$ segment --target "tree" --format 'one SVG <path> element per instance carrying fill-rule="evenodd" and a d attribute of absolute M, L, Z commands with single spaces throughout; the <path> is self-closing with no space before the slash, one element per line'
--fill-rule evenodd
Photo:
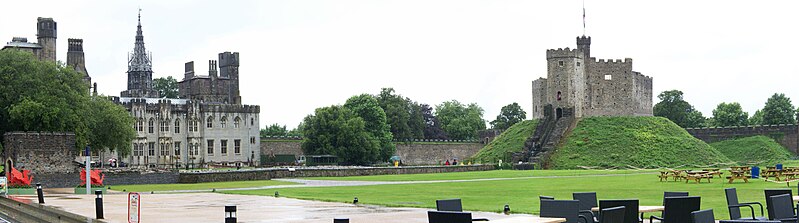
<path fill-rule="evenodd" d="M 763 113 L 763 117 L 762 124 L 766 125 L 787 124 L 795 124 L 796 122 L 795 117 L 796 113 L 795 109 L 792 104 L 790 99 L 781 93 L 774 93 L 767 101 L 762 111 Z"/>
<path fill-rule="evenodd" d="M 472 103 L 467 106 L 462 104 L 456 100 L 448 101 L 436 106 L 435 114 L 441 122 L 442 129 L 446 132 L 449 137 L 460 140 L 477 138 L 477 131 L 486 129 L 485 121 L 482 117 L 483 113 L 483 109 L 476 104 Z"/>
<path fill-rule="evenodd" d="M 763 121 L 763 112 L 760 110 L 756 110 L 754 114 L 749 118 L 748 123 L 751 125 L 762 125 Z"/>
<path fill-rule="evenodd" d="M 300 122 L 297 127 L 293 129 L 288 132 L 288 135 L 293 136 L 298 136 L 302 137 L 303 135 L 304 123 L 302 122 Z"/>
<path fill-rule="evenodd" d="M 334 155 L 338 156 L 340 162 L 346 164 L 364 165 L 379 161 L 380 146 L 379 139 L 374 138 L 366 129 L 366 124 L 363 119 L 352 111 L 342 106 L 331 106 L 316 109 L 314 114 L 306 117 L 303 122 L 304 124 L 303 134 L 305 136 L 301 146 L 305 154 Z"/>
<path fill-rule="evenodd" d="M 276 123 L 266 126 L 266 128 L 260 130 L 260 137 L 263 138 L 267 138 L 271 136 L 284 136 L 288 135 L 288 132 L 285 125 L 282 126 Z"/>
<path fill-rule="evenodd" d="M 378 160 L 387 160 L 395 153 L 395 145 L 391 142 L 393 137 L 388 124 L 384 110 L 380 107 L 376 98 L 368 94 L 362 94 L 356 96 L 350 97 L 346 102 L 343 107 L 348 109 L 361 118 L 362 118 L 365 123 L 365 129 L 370 135 L 379 145 Z"/>
<path fill-rule="evenodd" d="M 744 126 L 748 125 L 748 113 L 743 111 L 740 104 L 736 102 L 730 103 L 720 103 L 717 108 L 712 111 L 713 116 L 711 123 L 714 126 L 720 127 L 731 126 Z"/>
<path fill-rule="evenodd" d="M 76 149 L 81 149 L 88 145 L 95 151 L 105 149 L 116 150 L 122 155 L 130 153 L 130 142 L 135 135 L 132 129 L 133 118 L 119 105 L 114 104 L 102 96 L 93 97 L 89 95 L 88 84 L 82 80 L 83 75 L 61 64 L 38 60 L 31 53 L 17 50 L 1 50 L 0 55 L 0 101 L 0 136 L 9 131 L 53 131 L 74 132 L 76 136 Z"/>
<path fill-rule="evenodd" d="M 519 104 L 515 102 L 513 103 L 502 107 L 500 113 L 495 120 L 490 122 L 492 129 L 506 129 L 515 124 L 526 119 L 526 112 L 518 105 Z"/>
<path fill-rule="evenodd" d="M 153 79 L 153 89 L 157 90 L 161 98 L 179 98 L 178 84 L 177 80 L 170 76 L 162 77 Z"/>
<path fill-rule="evenodd" d="M 408 98 L 404 98 L 400 95 L 396 94 L 394 88 L 382 88 L 380 93 L 376 97 L 380 106 L 385 112 L 391 132 L 394 138 L 400 140 L 405 140 L 424 137 L 423 119 L 421 116 L 421 109 L 417 103 Z"/>
<path fill-rule="evenodd" d="M 433 113 L 433 109 L 430 105 L 426 104 L 420 104 L 420 108 L 425 125 L 424 132 L 424 139 L 439 139 L 446 140 L 450 138 L 446 134 L 441 127 L 440 121 L 438 119 Z"/>
<path fill-rule="evenodd" d="M 683 128 L 700 127 L 705 126 L 705 119 L 703 115 L 691 105 L 687 102 L 683 100 L 683 92 L 676 90 L 669 91 L 665 91 L 658 95 L 658 97 L 661 101 L 656 104 L 653 108 L 654 116 L 658 116 L 667 118 Z"/>

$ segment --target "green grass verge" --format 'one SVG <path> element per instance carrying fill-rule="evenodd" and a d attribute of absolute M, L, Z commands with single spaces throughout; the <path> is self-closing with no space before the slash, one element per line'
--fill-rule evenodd
<path fill-rule="evenodd" d="M 524 147 L 524 143 L 528 138 L 532 136 L 538 124 L 538 120 L 525 120 L 515 124 L 506 130 L 472 157 L 472 160 L 482 163 L 496 163 L 500 160 L 504 159 L 507 161 L 506 155 L 508 154 L 521 151 Z"/>
<path fill-rule="evenodd" d="M 792 156 L 790 152 L 770 137 L 764 136 L 753 136 L 748 137 L 711 143 L 710 145 L 717 149 L 727 157 L 734 161 L 745 164 L 772 165 L 790 159 Z"/>
<path fill-rule="evenodd" d="M 416 174 L 384 175 L 362 176 L 340 177 L 315 177 L 306 179 L 325 180 L 356 181 L 390 181 L 394 182 L 401 181 L 426 181 L 449 180 L 469 180 L 478 179 L 501 178 L 539 177 L 548 176 L 579 176 L 588 175 L 621 174 L 639 173 L 644 172 L 656 173 L 656 170 L 566 170 L 529 170 L 525 171 L 505 170 L 495 170 L 491 171 L 456 172 L 448 173 Z"/>
<path fill-rule="evenodd" d="M 702 209 L 713 208 L 718 219 L 729 219 L 723 188 L 736 187 L 741 201 L 755 201 L 764 202 L 763 188 L 786 188 L 786 183 L 772 183 L 754 179 L 750 183 L 736 182 L 730 185 L 724 180 L 715 177 L 711 183 L 660 182 L 654 173 L 610 176 L 566 176 L 542 179 L 516 179 L 464 182 L 433 183 L 342 187 L 317 187 L 272 189 L 241 191 L 226 191 L 222 193 L 270 196 L 277 190 L 282 196 L 301 199 L 341 202 L 350 202 L 357 196 L 360 203 L 399 207 L 435 208 L 435 199 L 462 198 L 464 210 L 478 211 L 500 212 L 505 204 L 509 204 L 514 213 L 538 214 L 539 208 L 538 195 L 554 196 L 558 199 L 571 199 L 571 193 L 575 192 L 596 191 L 599 199 L 615 199 L 638 198 L 641 205 L 661 205 L 663 191 L 688 191 L 693 196 L 702 196 Z M 492 172 L 492 178 L 509 174 L 504 172 Z M 604 171 L 610 174 L 614 171 Z"/>
<path fill-rule="evenodd" d="M 627 168 L 631 166 L 639 168 L 651 168 L 689 166 L 700 166 L 721 163 L 728 163 L 732 161 L 720 152 L 706 143 L 693 137 L 682 128 L 665 118 L 659 117 L 593 117 L 580 120 L 563 145 L 551 157 L 550 168 L 559 169 L 574 169 L 583 166 L 605 168 Z"/>
<path fill-rule="evenodd" d="M 246 188 L 266 186 L 295 184 L 295 183 L 279 181 L 265 180 L 260 180 L 258 181 L 244 181 L 222 182 L 199 183 L 191 184 L 151 184 L 129 185 L 109 185 L 110 189 L 117 191 L 139 192 L 162 191 L 187 190 L 205 190 L 229 188 Z"/>

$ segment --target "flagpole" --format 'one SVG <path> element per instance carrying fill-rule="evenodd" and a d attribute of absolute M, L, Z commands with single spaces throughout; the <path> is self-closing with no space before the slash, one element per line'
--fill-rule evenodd
<path fill-rule="evenodd" d="M 583 36 L 585 36 L 586 25 L 586 21 L 585 18 L 586 20 L 585 5 L 585 0 L 582 1 L 583 15 Z"/>

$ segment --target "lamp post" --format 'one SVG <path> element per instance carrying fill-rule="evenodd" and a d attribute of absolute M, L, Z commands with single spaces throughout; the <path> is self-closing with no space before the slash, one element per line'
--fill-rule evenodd
<path fill-rule="evenodd" d="M 226 205 L 225 208 L 225 223 L 235 223 L 237 222 L 236 211 L 236 206 L 234 205 Z"/>
<path fill-rule="evenodd" d="M 102 190 L 95 190 L 95 194 L 96 196 L 95 200 L 96 212 L 96 218 L 99 219 L 103 219 L 103 197 Z"/>

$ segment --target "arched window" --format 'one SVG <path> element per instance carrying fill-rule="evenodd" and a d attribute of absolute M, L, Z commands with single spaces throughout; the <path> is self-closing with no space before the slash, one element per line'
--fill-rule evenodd
<path fill-rule="evenodd" d="M 139 118 L 138 121 L 138 129 L 136 129 L 140 132 L 144 131 L 143 126 L 144 121 L 143 118 Z"/>
<path fill-rule="evenodd" d="M 139 149 L 138 144 L 134 143 L 133 146 L 133 156 L 141 156 L 137 153 L 140 151 L 138 151 Z"/>
<path fill-rule="evenodd" d="M 221 119 L 221 128 L 226 128 L 227 117 L 225 116 L 224 115 Z"/>
<path fill-rule="evenodd" d="M 154 122 L 155 122 L 154 118 L 150 118 L 148 124 L 148 133 L 153 133 L 154 131 Z"/>
<path fill-rule="evenodd" d="M 234 128 L 238 128 L 240 127 L 240 123 L 241 121 L 240 117 L 235 117 L 234 120 Z"/>
<path fill-rule="evenodd" d="M 251 118 L 251 126 L 254 126 L 254 118 Z"/>
<path fill-rule="evenodd" d="M 206 124 L 207 122 L 207 128 L 212 128 L 213 126 L 213 117 L 211 116 L 210 115 L 207 119 Z"/>
<path fill-rule="evenodd" d="M 175 126 L 174 130 L 176 134 L 179 133 L 180 133 L 180 119 L 176 119 L 174 125 Z"/>
<path fill-rule="evenodd" d="M 170 120 L 168 119 L 161 121 L 160 131 L 163 132 L 167 132 L 169 130 L 169 126 L 168 125 L 170 122 Z"/>

